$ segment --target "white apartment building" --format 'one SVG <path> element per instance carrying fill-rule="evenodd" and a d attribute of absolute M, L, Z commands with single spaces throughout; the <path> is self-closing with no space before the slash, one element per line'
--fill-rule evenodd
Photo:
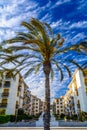
<path fill-rule="evenodd" d="M 78 69 L 79 70 L 76 70 L 74 74 L 71 82 L 68 87 L 70 89 L 66 92 L 69 93 L 71 95 L 72 95 L 74 102 L 74 104 L 75 114 L 79 114 L 80 110 L 81 111 L 87 112 L 87 69 L 82 70 Z M 68 95 L 66 99 L 68 101 L 69 97 Z M 68 104 L 68 102 L 66 103 Z M 69 91 L 71 92 L 68 92 Z"/>
<path fill-rule="evenodd" d="M 53 111 L 54 113 L 59 115 L 64 114 L 64 101 L 63 103 L 64 97 L 62 96 L 59 98 L 55 98 L 53 102 Z"/>
<path fill-rule="evenodd" d="M 42 112 L 42 103 L 41 99 L 40 99 L 37 97 L 31 94 L 30 99 L 30 115 L 36 115 Z"/>
<path fill-rule="evenodd" d="M 30 102 L 31 92 L 29 91 L 27 85 L 24 89 L 24 93 L 23 106 L 24 113 L 27 115 L 32 115 L 30 113 L 31 109 Z"/>
<path fill-rule="evenodd" d="M 64 114 L 67 115 L 71 116 L 75 114 L 74 100 L 73 94 L 71 90 L 68 90 L 65 95 L 64 98 Z"/>
<path fill-rule="evenodd" d="M 7 115 L 15 115 L 18 109 L 18 108 L 22 108 L 23 107 L 23 103 L 24 89 L 25 85 L 23 84 L 25 84 L 20 74 L 17 74 L 15 78 L 12 78 L 12 77 L 11 73 L 5 72 L 0 72 L 0 113 L 2 113 L 2 112 Z"/>
<path fill-rule="evenodd" d="M 24 93 L 24 97 L 23 106 L 24 112 L 28 115 L 37 115 L 43 111 L 43 110 L 42 107 L 43 109 L 43 104 L 41 100 L 42 99 L 40 99 L 37 97 L 31 94 L 31 92 L 25 88 Z"/>

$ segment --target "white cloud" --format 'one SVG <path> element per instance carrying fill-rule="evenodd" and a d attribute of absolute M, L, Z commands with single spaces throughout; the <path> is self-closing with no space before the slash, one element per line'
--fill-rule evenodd
<path fill-rule="evenodd" d="M 56 2 L 56 4 L 51 7 L 51 9 L 55 8 L 63 4 L 71 1 L 72 0 L 60 0 Z"/>
<path fill-rule="evenodd" d="M 85 34 L 83 33 L 78 33 L 78 34 L 73 37 L 72 38 L 72 42 L 73 40 L 75 44 L 76 43 L 80 40 L 85 38 Z"/>
<path fill-rule="evenodd" d="M 22 4 L 27 0 L 23 0 L 17 1 L 19 0 L 13 0 L 12 3 L 21 4 Z"/>
<path fill-rule="evenodd" d="M 50 0 L 46 5 L 41 7 L 42 10 L 48 9 L 51 5 L 52 4 Z"/>
<path fill-rule="evenodd" d="M 41 79 L 38 83 L 37 85 L 35 81 L 35 84 L 32 83 L 30 89 L 32 94 L 35 95 L 41 99 L 44 100 L 45 96 L 45 88 L 44 79 Z M 34 87 L 32 90 L 32 86 Z M 33 85 L 34 85 L 35 86 L 33 86 Z"/>
<path fill-rule="evenodd" d="M 1 32 L 3 27 L 4 32 L 3 30 L 4 33 L 5 31 L 5 34 L 2 33 L 2 37 L 0 38 L 0 42 L 2 38 L 3 39 L 7 38 L 7 39 L 12 37 L 13 36 L 15 35 L 12 35 L 16 33 L 14 32 L 20 29 L 19 24 L 20 26 L 21 21 L 28 19 L 32 18 L 30 17 L 32 16 L 36 18 L 38 17 L 38 9 L 35 8 L 39 5 L 37 3 L 29 1 L 28 3 L 25 3 L 26 0 L 20 0 L 22 1 L 15 0 L 11 2 L 9 1 L 4 4 L 2 5 L 4 6 L 0 6 L 0 30 Z M 19 6 L 19 4 L 25 4 L 25 6 L 21 5 L 23 6 Z M 7 35 L 6 37 L 5 35 L 6 33 Z M 3 0 L 2 2 L 4 2 Z M 10 28 L 10 32 L 9 30 Z"/>
<path fill-rule="evenodd" d="M 48 13 L 44 15 L 41 19 L 41 21 L 46 21 L 44 22 L 50 23 L 50 22 L 52 18 L 52 14 L 51 14 Z"/>
<path fill-rule="evenodd" d="M 7 13 L 9 15 L 14 13 L 15 9 L 18 9 L 16 7 L 18 6 L 15 4 L 11 5 L 5 5 L 2 7 L 1 5 L 0 10 L 1 15 L 2 13 L 6 15 Z"/>
<path fill-rule="evenodd" d="M 62 19 L 58 20 L 60 21 L 54 22 L 52 23 L 51 26 L 53 28 L 59 27 L 62 23 Z"/>
<path fill-rule="evenodd" d="M 71 24 L 69 28 L 71 29 L 74 28 L 86 28 L 87 26 L 87 21 L 81 21 Z"/>
<path fill-rule="evenodd" d="M 69 28 L 70 22 L 70 21 L 65 22 L 61 19 L 57 20 L 59 21 L 53 22 L 52 21 L 51 27 L 53 28 L 57 28 L 62 30 L 63 28 L 63 30 L 68 28 L 66 27 L 68 26 Z"/>
<path fill-rule="evenodd" d="M 23 19 L 22 18 L 21 16 L 15 16 L 17 17 L 13 17 L 7 20 L 8 19 L 4 18 L 0 19 L 0 27 L 7 28 L 12 28 L 16 26 L 16 27 L 21 23 L 19 22 Z"/>
<path fill-rule="evenodd" d="M 85 10 L 87 5 L 87 1 L 83 0 L 82 0 L 78 1 L 78 3 L 79 5 L 77 9 L 80 10 Z"/>

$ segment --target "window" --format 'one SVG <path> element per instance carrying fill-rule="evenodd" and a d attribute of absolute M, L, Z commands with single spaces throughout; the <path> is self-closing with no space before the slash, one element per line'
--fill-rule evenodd
<path fill-rule="evenodd" d="M 75 89 L 76 94 L 78 97 L 78 91 L 79 90 Z"/>
<path fill-rule="evenodd" d="M 17 93 L 17 96 L 19 96 L 19 90 Z"/>
<path fill-rule="evenodd" d="M 19 105 L 18 101 L 16 101 L 16 109 L 17 109 Z"/>
<path fill-rule="evenodd" d="M 80 107 L 80 101 L 78 99 L 78 104 L 77 105 L 79 109 Z"/>
<path fill-rule="evenodd" d="M 2 86 L 2 82 L 0 82 L 0 89 Z"/>
<path fill-rule="evenodd" d="M 7 99 L 2 99 L 2 103 L 1 104 L 0 103 L 1 107 L 6 107 L 7 105 Z"/>
<path fill-rule="evenodd" d="M 21 91 L 21 85 L 18 86 L 18 91 Z"/>
<path fill-rule="evenodd" d="M 5 87 L 10 87 L 10 81 L 5 81 L 4 86 Z"/>
<path fill-rule="evenodd" d="M 57 105 L 59 103 L 59 99 L 57 99 Z"/>
<path fill-rule="evenodd" d="M 9 94 L 9 89 L 4 89 L 4 92 L 3 90 L 2 96 L 8 96 Z"/>

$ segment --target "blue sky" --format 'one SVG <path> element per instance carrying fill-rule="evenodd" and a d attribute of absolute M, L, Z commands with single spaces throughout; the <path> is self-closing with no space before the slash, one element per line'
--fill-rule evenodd
<path fill-rule="evenodd" d="M 0 0 L 0 41 L 14 37 L 17 31 L 23 31 L 23 29 L 20 25 L 21 21 L 29 21 L 31 17 L 37 18 L 42 21 L 45 22 L 49 23 L 50 25 L 53 29 L 55 34 L 58 33 L 59 33 L 63 36 L 65 40 L 65 44 L 68 44 L 66 45 L 77 43 L 82 40 L 87 36 L 87 1 L 85 0 L 18 0 Z M 26 79 L 26 81 L 29 86 L 29 87 L 33 94 L 43 99 L 44 93 L 44 79 L 41 72 L 37 75 L 37 76 L 33 74 L 32 76 Z M 63 82 L 60 82 L 60 76 L 58 75 L 55 76 L 54 80 L 51 84 L 51 99 L 58 97 L 65 94 L 68 85 L 71 79 L 68 78 L 68 76 L 65 70 L 65 77 Z M 74 56 L 73 58 L 77 59 L 75 60 L 79 59 L 79 62 L 84 62 L 87 58 L 76 57 Z M 73 73 L 75 71 L 75 67 L 70 65 L 69 65 Z"/>

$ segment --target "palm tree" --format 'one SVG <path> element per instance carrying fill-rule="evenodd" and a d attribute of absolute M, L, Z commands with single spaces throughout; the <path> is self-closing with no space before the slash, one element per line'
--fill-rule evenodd
<path fill-rule="evenodd" d="M 45 78 L 45 107 L 44 126 L 44 130 L 50 130 L 50 76 L 53 80 L 54 73 L 53 69 L 55 64 L 55 69 L 59 71 L 61 75 L 61 82 L 63 79 L 64 75 L 61 67 L 64 67 L 67 71 L 69 75 L 70 76 L 71 76 L 71 72 L 69 68 L 65 63 L 68 62 L 70 62 L 74 64 L 81 69 L 83 69 L 73 60 L 67 59 L 63 57 L 64 58 L 59 59 L 58 57 L 63 54 L 69 55 L 68 54 L 67 52 L 71 50 L 72 51 L 76 51 L 77 53 L 81 52 L 81 48 L 85 46 L 85 44 L 78 44 L 72 45 L 68 47 L 63 46 L 64 40 L 65 39 L 61 38 L 60 34 L 58 34 L 55 36 L 53 32 L 51 27 L 47 23 L 43 23 L 38 20 L 34 18 L 32 18 L 29 23 L 24 21 L 20 24 L 25 28 L 24 32 L 18 32 L 16 36 L 13 38 L 5 41 L 2 43 L 8 43 L 10 46 L 4 49 L 5 52 L 7 52 L 8 56 L 5 57 L 4 63 L 11 62 L 14 64 L 14 69 L 13 67 L 12 71 L 17 69 L 18 71 L 16 72 L 19 72 L 24 69 L 26 68 L 26 73 L 25 71 L 24 78 L 25 78 L 34 71 L 35 73 L 35 74 L 42 68 Z"/>

